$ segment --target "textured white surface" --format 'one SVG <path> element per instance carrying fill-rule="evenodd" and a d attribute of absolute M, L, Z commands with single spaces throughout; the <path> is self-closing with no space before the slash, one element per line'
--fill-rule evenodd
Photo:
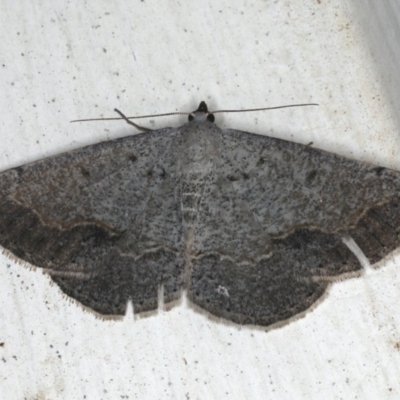
<path fill-rule="evenodd" d="M 44 2 L 37 0 L 17 2 L 1 1 L 0 6 L 0 83 L 1 91 L 0 166 L 1 170 L 92 143 L 131 134 L 132 130 L 120 122 L 69 124 L 71 119 L 112 116 L 114 106 L 131 115 L 195 109 L 202 99 L 212 108 L 260 107 L 311 101 L 320 103 L 320 107 L 219 116 L 218 125 L 305 142 L 353 158 L 400 170 L 399 97 L 399 5 L 394 2 L 319 0 L 305 2 L 224 0 L 183 2 L 129 1 Z M 0 363 L 0 398 L 9 399 L 159 399 L 266 399 L 353 399 L 397 399 L 400 395 L 400 315 L 397 310 L 400 293 L 400 258 L 390 257 L 381 268 L 361 278 L 335 284 L 324 302 L 304 318 L 269 332 L 212 321 L 183 305 L 147 318 L 134 320 L 131 313 L 122 321 L 100 321 L 71 302 L 39 271 L 33 272 L 0 255 Z M 150 127 L 179 126 L 185 117 L 147 121 Z"/>

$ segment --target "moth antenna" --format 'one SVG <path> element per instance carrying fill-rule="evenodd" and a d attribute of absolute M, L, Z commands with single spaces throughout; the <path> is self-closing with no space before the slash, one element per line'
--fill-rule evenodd
<path fill-rule="evenodd" d="M 151 129 L 136 124 L 131 121 L 133 119 L 137 119 L 150 118 L 161 117 L 177 115 L 188 115 L 190 119 L 194 112 L 189 113 L 187 112 L 171 112 L 158 114 L 137 116 L 126 117 L 122 112 L 117 109 L 113 110 L 118 113 L 121 117 L 109 118 L 104 118 L 84 119 L 74 120 L 70 122 L 80 122 L 101 121 L 124 120 L 130 125 L 134 126 L 137 129 L 143 131 L 151 131 Z M 295 107 L 312 106 L 317 106 L 320 104 L 314 103 L 295 104 L 282 106 L 270 107 L 258 108 L 246 109 L 224 110 L 218 110 L 210 112 L 207 109 L 207 107 L 203 101 L 201 104 L 204 103 L 205 110 L 204 110 L 207 114 L 211 115 L 218 113 L 225 113 L 248 112 L 263 111 Z M 200 107 L 197 111 L 203 111 Z"/>
<path fill-rule="evenodd" d="M 172 112 L 160 114 L 145 115 L 139 116 L 135 116 L 127 117 L 121 113 L 118 109 L 114 109 L 114 111 L 121 115 L 121 117 L 107 118 L 82 119 L 70 121 L 71 123 L 76 122 L 80 122 L 99 121 L 103 121 L 122 120 L 120 119 L 128 120 L 146 118 L 161 117 L 165 116 L 180 115 L 188 115 L 191 113 L 183 112 Z"/>
<path fill-rule="evenodd" d="M 193 114 L 188 112 L 171 112 L 159 114 L 154 114 L 138 116 L 133 116 L 127 117 L 118 110 L 114 109 L 117 113 L 119 113 L 122 117 L 106 118 L 81 119 L 71 121 L 71 123 L 76 122 L 104 121 L 121 120 L 121 119 L 128 120 L 146 118 L 162 117 L 166 116 L 179 115 L 188 115 Z M 210 112 L 210 114 L 221 113 L 245 112 L 260 111 L 279 109 L 295 107 L 312 106 L 320 106 L 316 103 L 305 103 L 303 104 L 296 104 L 280 106 L 272 107 L 259 108 L 247 109 L 223 110 L 218 110 Z"/>
<path fill-rule="evenodd" d="M 119 110 L 115 108 L 114 111 L 120 115 L 120 117 L 110 118 L 104 118 L 86 119 L 74 120 L 70 122 L 81 122 L 100 121 L 121 120 L 125 120 L 128 124 L 133 126 L 137 129 L 143 131 L 152 131 L 152 129 L 147 128 L 134 123 L 135 122 L 129 121 L 133 119 L 148 118 L 159 117 L 175 115 L 188 115 L 191 113 L 179 112 L 172 112 L 160 114 L 148 115 L 139 116 L 127 117 Z"/>
<path fill-rule="evenodd" d="M 302 104 L 297 104 L 287 105 L 272 107 L 261 108 L 245 109 L 225 110 L 220 110 L 209 112 L 213 114 L 220 113 L 227 113 L 242 112 L 246 112 L 261 111 L 279 109 L 295 107 L 312 106 L 319 106 L 319 104 L 315 103 L 306 103 Z"/>
<path fill-rule="evenodd" d="M 137 129 L 144 132 L 148 132 L 152 130 L 143 126 L 136 124 L 130 120 L 135 119 L 146 118 L 167 117 L 173 115 L 189 115 L 189 121 L 193 119 L 193 113 L 198 112 L 205 112 L 209 117 L 207 119 L 214 123 L 214 118 L 213 114 L 223 113 L 246 112 L 256 111 L 277 110 L 281 108 L 299 107 L 316 106 L 320 105 L 316 103 L 291 104 L 284 106 L 271 107 L 255 108 L 249 108 L 242 110 L 226 110 L 208 111 L 207 106 L 204 102 L 200 102 L 200 106 L 197 110 L 190 113 L 184 112 L 180 112 L 176 111 L 167 113 L 160 114 L 146 115 L 141 115 L 134 117 L 128 117 L 116 108 L 113 109 L 121 117 L 111 118 L 100 118 L 80 119 L 76 119 L 70 122 L 79 122 L 102 121 L 115 121 L 123 119 L 128 124 L 133 126 Z"/>

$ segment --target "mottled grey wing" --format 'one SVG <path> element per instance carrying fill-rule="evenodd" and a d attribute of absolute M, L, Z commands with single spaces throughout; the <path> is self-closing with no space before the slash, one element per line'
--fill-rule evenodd
<path fill-rule="evenodd" d="M 175 160 L 175 146 L 179 146 L 180 134 L 177 130 L 165 129 L 93 145 L 0 173 L 0 245 L 20 259 L 40 268 L 45 268 L 65 293 L 87 306 L 102 314 L 125 314 L 127 300 L 132 297 L 135 311 L 151 310 L 157 307 L 158 287 L 163 282 L 165 301 L 170 301 L 178 296 L 183 283 L 182 235 L 182 222 L 180 202 L 180 177 Z"/>
<path fill-rule="evenodd" d="M 195 249 L 196 256 L 193 262 L 189 296 L 192 301 L 215 315 L 245 324 L 268 325 L 285 320 L 308 309 L 324 292 L 332 278 L 361 268 L 359 262 L 342 242 L 342 237 L 351 236 L 373 264 L 400 245 L 399 235 L 400 221 L 399 203 L 400 181 L 398 172 L 361 163 L 303 145 L 233 130 L 221 131 L 218 143 L 218 156 L 214 160 L 214 177 L 209 183 L 202 202 L 197 223 Z"/>

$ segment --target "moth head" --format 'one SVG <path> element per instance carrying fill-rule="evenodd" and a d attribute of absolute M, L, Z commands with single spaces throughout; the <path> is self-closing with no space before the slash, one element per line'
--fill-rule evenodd
<path fill-rule="evenodd" d="M 188 119 L 190 121 L 192 121 L 203 122 L 207 120 L 211 122 L 215 122 L 215 118 L 213 114 L 208 111 L 208 107 L 204 101 L 201 101 L 200 105 L 199 105 L 198 109 L 189 114 Z"/>

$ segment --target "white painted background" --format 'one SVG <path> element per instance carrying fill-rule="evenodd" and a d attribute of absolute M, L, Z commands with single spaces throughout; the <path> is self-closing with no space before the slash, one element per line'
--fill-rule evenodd
<path fill-rule="evenodd" d="M 400 136 L 398 111 L 400 104 L 399 3 L 394 0 L 310 0 L 306 2 L 283 0 L 143 1 L 135 0 L 70 2 L 29 0 L 16 2 L 0 0 L 0 170 L 6 169 L 85 145 L 133 133 L 126 124 L 113 122 L 70 124 L 71 119 L 113 115 L 114 106 L 131 115 L 195 109 L 200 100 L 208 101 L 210 108 L 239 108 L 281 105 L 296 102 L 318 102 L 320 107 L 283 110 L 264 113 L 218 116 L 217 125 L 308 143 L 349 157 L 400 170 Z M 304 318 L 270 332 L 211 321 L 184 305 L 148 318 L 134 320 L 131 313 L 122 321 L 102 321 L 69 302 L 44 274 L 19 266 L 3 255 L 0 259 L 0 344 L 0 399 L 398 399 L 400 395 L 400 258 L 390 257 L 381 268 L 361 278 L 335 284 L 326 300 Z M 186 120 L 182 116 L 143 122 L 152 127 L 179 126 Z"/>

